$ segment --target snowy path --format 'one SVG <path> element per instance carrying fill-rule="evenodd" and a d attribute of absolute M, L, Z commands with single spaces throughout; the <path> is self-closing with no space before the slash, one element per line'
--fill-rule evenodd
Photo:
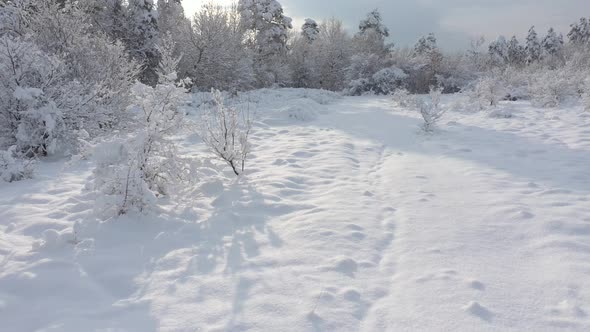
<path fill-rule="evenodd" d="M 253 138 L 254 150 L 248 178 L 234 183 L 213 166 L 203 166 L 205 182 L 180 205 L 166 205 L 158 218 L 126 219 L 104 224 L 85 222 L 78 231 L 81 244 L 30 248 L 46 229 L 57 229 L 68 239 L 74 222 L 83 220 L 91 208 L 92 197 L 82 191 L 89 173 L 83 166 L 78 173 L 65 172 L 58 179 L 47 178 L 18 188 L 16 197 L 8 186 L 0 189 L 0 321 L 21 330 L 73 331 L 103 329 L 185 331 L 318 331 L 579 330 L 590 330 L 590 183 L 587 166 L 590 162 L 590 118 L 570 109 L 547 113 L 518 104 L 513 119 L 495 119 L 476 115 L 447 114 L 442 132 L 430 137 L 419 134 L 417 117 L 406 110 L 392 110 L 387 98 L 345 98 L 321 107 L 317 120 L 297 122 L 264 115 Z M 197 155 L 193 141 L 187 139 L 182 148 Z"/>

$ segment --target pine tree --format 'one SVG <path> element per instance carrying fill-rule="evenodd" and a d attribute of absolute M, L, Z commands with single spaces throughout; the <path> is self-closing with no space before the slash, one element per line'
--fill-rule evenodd
<path fill-rule="evenodd" d="M 383 25 L 381 15 L 377 8 L 367 15 L 366 19 L 362 20 L 359 25 L 359 29 L 361 34 L 365 33 L 368 31 L 373 31 L 384 37 L 389 37 L 389 29 Z"/>
<path fill-rule="evenodd" d="M 437 45 L 437 40 L 434 34 L 430 33 L 428 36 L 424 36 L 419 39 L 414 48 L 413 56 L 414 70 L 416 74 L 413 90 L 425 93 L 429 91 L 431 86 L 435 86 L 437 83 L 437 76 L 439 73 L 443 58 L 443 56 Z"/>
<path fill-rule="evenodd" d="M 526 59 L 526 55 L 524 47 L 520 44 L 516 36 L 513 36 L 508 44 L 508 61 L 510 65 L 515 66 L 521 66 L 525 63 Z"/>
<path fill-rule="evenodd" d="M 435 52 L 438 52 L 437 40 L 436 39 L 435 34 L 431 33 L 427 36 L 422 36 L 417 42 L 414 47 L 414 56 L 427 56 Z"/>
<path fill-rule="evenodd" d="M 126 25 L 127 16 L 126 12 L 127 8 L 124 4 L 122 0 L 89 0 L 81 4 L 87 13 L 89 17 L 93 32 L 104 33 L 112 39 L 127 42 L 128 32 Z"/>
<path fill-rule="evenodd" d="M 550 28 L 547 33 L 542 42 L 542 47 L 543 53 L 545 57 L 554 57 L 559 56 L 563 48 L 564 41 L 563 40 L 563 36 L 560 34 L 558 35 L 553 28 Z"/>
<path fill-rule="evenodd" d="M 161 34 L 166 34 L 170 33 L 173 37 L 180 37 L 177 35 L 186 32 L 184 27 L 191 22 L 186 19 L 182 4 L 182 0 L 158 0 L 157 4 L 158 20 L 158 26 Z"/>
<path fill-rule="evenodd" d="M 318 38 L 320 31 L 319 26 L 315 20 L 307 18 L 302 26 L 301 31 L 301 35 L 295 38 L 290 47 L 291 51 L 289 55 L 289 63 L 292 75 L 292 83 L 294 87 L 303 88 L 309 88 L 313 86 L 313 62 L 312 51 L 315 46 L 315 42 Z"/>
<path fill-rule="evenodd" d="M 140 75 L 140 81 L 147 85 L 155 86 L 158 81 L 157 69 L 159 62 L 159 55 L 158 46 L 159 34 L 157 16 L 154 6 L 153 0 L 130 0 L 127 9 L 127 22 L 129 27 L 127 41 L 127 47 L 132 57 L 142 64 L 142 71 Z"/>
<path fill-rule="evenodd" d="M 309 18 L 306 18 L 304 25 L 303 23 L 301 34 L 305 40 L 309 43 L 311 43 L 316 40 L 319 34 L 319 27 L 318 23 L 314 20 Z"/>
<path fill-rule="evenodd" d="M 488 50 L 488 54 L 489 54 L 492 62 L 499 65 L 506 65 L 509 61 L 509 45 L 504 36 L 499 36 L 496 41 L 490 43 Z"/>
<path fill-rule="evenodd" d="M 247 43 L 256 55 L 254 62 L 254 66 L 259 86 L 267 86 L 275 84 L 284 84 L 288 80 L 290 75 L 286 71 L 286 57 L 288 34 L 289 29 L 292 29 L 292 21 L 290 17 L 285 16 L 281 4 L 275 0 L 239 0 L 238 5 L 242 28 L 249 37 Z"/>
<path fill-rule="evenodd" d="M 525 49 L 526 53 L 526 59 L 527 63 L 531 64 L 531 63 L 539 61 L 541 57 L 541 53 L 542 49 L 538 36 L 533 25 L 529 30 L 526 40 L 526 45 Z"/>
<path fill-rule="evenodd" d="M 360 22 L 358 32 L 354 37 L 353 41 L 355 49 L 355 53 L 374 54 L 383 59 L 389 52 L 394 45 L 385 43 L 385 38 L 390 36 L 389 29 L 383 24 L 380 12 L 376 9 L 369 13 L 368 13 L 366 18 Z"/>
<path fill-rule="evenodd" d="M 580 18 L 579 23 L 575 23 L 571 25 L 571 29 L 567 36 L 571 43 L 578 46 L 585 46 L 590 45 L 590 19 L 584 18 Z"/>

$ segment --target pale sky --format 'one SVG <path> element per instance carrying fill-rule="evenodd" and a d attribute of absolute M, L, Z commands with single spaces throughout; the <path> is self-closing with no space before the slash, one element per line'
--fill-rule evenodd
<path fill-rule="evenodd" d="M 385 24 L 391 30 L 391 39 L 397 46 L 411 46 L 420 36 L 433 32 L 437 35 L 440 46 L 446 49 L 462 49 L 468 46 L 471 38 L 483 35 L 487 41 L 493 40 L 499 35 L 511 36 L 515 34 L 522 39 L 531 25 L 535 25 L 539 34 L 543 35 L 550 26 L 565 35 L 569 30 L 569 25 L 583 16 L 590 16 L 590 0 L 279 0 L 285 10 L 285 14 L 294 19 L 294 28 L 299 29 L 305 18 L 312 18 L 318 21 L 332 17 L 341 18 L 350 32 L 356 32 L 359 21 L 369 12 L 375 8 L 380 10 Z M 194 12 L 203 4 L 210 1 L 194 0 L 183 0 L 188 15 Z M 232 4 L 233 0 L 215 0 L 211 2 L 226 5 Z"/>

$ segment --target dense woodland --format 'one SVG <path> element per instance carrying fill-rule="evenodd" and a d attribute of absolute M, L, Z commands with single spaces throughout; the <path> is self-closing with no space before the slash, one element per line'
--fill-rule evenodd
<path fill-rule="evenodd" d="M 467 52 L 442 52 L 434 34 L 420 37 L 413 48 L 399 48 L 388 40 L 395 40 L 395 33 L 384 26 L 381 12 L 375 9 L 359 20 L 358 31 L 346 31 L 342 22 L 335 18 L 319 22 L 307 18 L 302 27 L 295 27 L 277 0 L 240 0 L 231 8 L 208 4 L 188 19 L 179 0 L 104 0 L 72 1 L 1 0 L 0 5 L 0 172 L 4 180 L 11 181 L 31 176 L 31 166 L 37 158 L 53 154 L 68 155 L 77 153 L 92 139 L 109 135 L 122 129 L 143 131 L 141 146 L 144 156 L 134 157 L 142 174 L 138 177 L 162 178 L 160 165 L 149 171 L 147 165 L 156 145 L 165 145 L 164 136 L 178 125 L 177 109 L 189 92 L 220 90 L 235 95 L 247 90 L 269 87 L 286 87 L 324 89 L 351 95 L 371 94 L 420 94 L 435 90 L 444 93 L 462 92 L 472 96 L 473 104 L 482 109 L 495 106 L 501 100 L 531 99 L 537 106 L 554 107 L 568 100 L 580 99 L 590 108 L 590 52 L 590 20 L 582 17 L 565 35 L 552 29 L 542 33 L 531 27 L 525 40 L 501 37 L 489 43 L 482 39 L 474 40 Z M 214 139 L 215 130 L 208 128 L 213 148 L 239 173 L 232 160 L 246 154 L 245 144 L 233 143 L 229 146 Z M 233 126 L 247 136 L 249 124 L 235 122 Z M 216 104 L 222 113 L 226 110 L 220 97 Z M 224 155 L 225 150 L 232 150 L 231 156 Z"/>

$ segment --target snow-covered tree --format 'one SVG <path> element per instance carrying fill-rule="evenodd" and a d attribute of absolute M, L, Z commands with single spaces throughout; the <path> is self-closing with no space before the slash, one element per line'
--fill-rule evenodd
<path fill-rule="evenodd" d="M 127 16 L 126 12 L 127 8 L 123 0 L 88 0 L 84 1 L 78 2 L 78 6 L 84 10 L 87 14 L 91 30 L 94 33 L 99 32 L 105 34 L 112 40 L 118 40 L 122 42 L 126 42 L 127 38 L 126 20 Z"/>
<path fill-rule="evenodd" d="M 157 70 L 159 62 L 159 55 L 157 47 L 159 40 L 158 22 L 156 9 L 152 0 L 129 0 L 127 8 L 127 22 L 128 27 L 126 44 L 131 56 L 141 64 L 141 69 L 140 80 L 144 83 L 151 86 L 155 86 L 158 80 L 157 75 Z"/>
<path fill-rule="evenodd" d="M 526 63 L 526 54 L 525 49 L 519 42 L 515 35 L 510 40 L 508 44 L 508 60 L 510 65 L 520 67 Z"/>
<path fill-rule="evenodd" d="M 487 75 L 474 82 L 473 89 L 469 93 L 471 101 L 481 110 L 486 109 L 490 107 L 497 107 L 499 103 L 505 96 L 506 92 L 500 80 L 497 76 L 493 75 Z"/>
<path fill-rule="evenodd" d="M 320 31 L 318 23 L 314 20 L 309 18 L 306 18 L 304 25 L 303 23 L 301 34 L 306 42 L 311 43 L 317 39 Z"/>
<path fill-rule="evenodd" d="M 316 46 L 314 42 L 318 39 L 320 31 L 319 26 L 313 19 L 306 19 L 304 24 L 303 24 L 300 36 L 295 36 L 292 40 L 290 47 L 289 60 L 289 64 L 291 68 L 292 78 L 292 83 L 294 87 L 305 88 L 309 88 L 314 86 L 315 77 L 317 75 L 314 71 L 314 60 L 315 60 L 313 52 Z"/>
<path fill-rule="evenodd" d="M 134 62 L 128 60 L 128 54 L 121 42 L 115 41 L 103 32 L 93 29 L 90 17 L 84 6 L 68 5 L 64 10 L 55 5 L 47 4 L 28 20 L 29 24 L 26 32 L 32 36 L 34 42 L 44 51 L 59 58 L 66 65 L 63 74 L 72 82 L 76 82 L 75 87 L 63 97 L 70 100 L 62 102 L 60 107 L 68 110 L 66 114 L 74 122 L 82 121 L 84 127 L 93 137 L 107 127 L 112 127 L 113 124 L 121 122 L 121 116 L 129 101 L 130 88 L 137 73 L 137 68 Z"/>
<path fill-rule="evenodd" d="M 403 70 L 395 66 L 391 66 L 380 70 L 372 76 L 372 91 L 377 94 L 389 95 L 400 89 L 404 90 L 405 82 L 408 76 Z"/>
<path fill-rule="evenodd" d="M 563 49 L 563 34 L 557 34 L 553 28 L 549 28 L 549 31 L 547 31 L 547 34 L 543 39 L 541 46 L 543 50 L 543 56 L 546 57 L 553 58 L 561 56 L 561 53 Z"/>
<path fill-rule="evenodd" d="M 437 44 L 437 40 L 434 34 L 431 33 L 427 36 L 423 36 L 419 38 L 414 47 L 414 54 L 417 56 L 429 56 L 434 53 L 439 52 L 438 46 Z"/>
<path fill-rule="evenodd" d="M 529 88 L 532 102 L 534 106 L 549 108 L 560 106 L 566 99 L 574 96 L 578 97 L 579 95 L 573 81 L 565 70 L 558 69 L 556 70 L 543 70 L 535 72 L 530 79 L 530 84 Z"/>
<path fill-rule="evenodd" d="M 354 37 L 353 43 L 356 53 L 376 54 L 380 57 L 384 58 L 393 46 L 393 45 L 385 42 L 385 38 L 389 37 L 389 29 L 383 24 L 381 15 L 379 11 L 376 9 L 369 13 L 368 13 L 366 18 L 360 22 L 358 32 Z"/>
<path fill-rule="evenodd" d="M 283 8 L 279 2 L 275 0 L 240 0 L 238 3 L 238 10 L 240 14 L 242 28 L 246 33 L 247 39 L 247 43 L 255 53 L 255 70 L 260 86 L 267 86 L 273 84 L 280 84 L 286 79 L 285 64 L 286 47 L 288 38 L 288 32 L 292 27 L 292 22 L 291 18 L 284 15 Z"/>
<path fill-rule="evenodd" d="M 136 73 L 136 66 L 128 60 L 128 56 L 123 46 L 92 26 L 91 12 L 83 5 L 72 2 L 62 6 L 53 2 L 36 3 L 35 11 L 24 5 L 26 0 L 12 2 L 0 9 L 0 13 L 8 10 L 16 17 L 26 17 L 17 25 L 12 25 L 2 39 L 5 60 L 16 67 L 1 74 L 12 79 L 4 82 L 4 92 L 9 96 L 3 101 L 10 105 L 18 105 L 17 112 L 25 115 L 12 116 L 12 120 L 28 123 L 22 126 L 23 138 L 28 135 L 27 140 L 10 139 L 19 146 L 19 151 L 28 150 L 27 155 L 42 155 L 59 150 L 64 152 L 75 149 L 77 135 L 94 137 L 115 126 L 123 124 L 124 111 L 129 100 L 129 89 Z M 40 115 L 41 109 L 52 121 L 31 118 L 35 114 Z M 6 106 L 5 113 L 14 113 L 14 106 Z M 14 133 L 14 122 L 6 122 L 8 128 Z M 54 133 L 37 134 L 50 130 Z M 13 95 L 16 90 L 23 92 Z M 14 104 L 16 97 L 21 98 Z"/>
<path fill-rule="evenodd" d="M 352 51 L 351 39 L 344 29 L 342 22 L 334 19 L 330 19 L 321 25 L 319 37 L 315 43 L 314 52 L 314 59 L 318 81 L 314 86 L 320 88 L 333 91 L 341 91 L 346 85 L 346 70 L 350 63 Z"/>
<path fill-rule="evenodd" d="M 180 64 L 182 76 L 187 76 L 191 78 L 195 89 L 207 91 L 212 88 L 226 90 L 241 90 L 253 87 L 255 83 L 252 52 L 243 46 L 244 33 L 239 26 L 239 17 L 233 9 L 228 9 L 214 5 L 204 5 L 201 10 L 194 15 L 192 28 L 186 34 L 186 43 L 183 48 L 183 59 Z"/>
<path fill-rule="evenodd" d="M 526 51 L 526 60 L 528 64 L 533 63 L 538 61 L 541 59 L 542 51 L 541 43 L 540 42 L 534 26 L 532 26 L 529 30 L 526 40 L 525 53 Z"/>
<path fill-rule="evenodd" d="M 187 180 L 192 175 L 187 161 L 179 157 L 171 136 L 183 127 L 183 112 L 180 108 L 187 98 L 185 89 L 175 86 L 176 74 L 175 68 L 180 58 L 174 58 L 170 43 L 165 43 L 160 49 L 162 60 L 158 67 L 159 83 L 153 88 L 138 82 L 133 89 L 134 100 L 130 110 L 134 115 L 134 131 L 130 137 L 121 142 L 112 142 L 99 146 L 95 152 L 97 163 L 95 171 L 95 188 L 101 195 L 97 204 L 110 216 L 145 210 L 156 203 L 158 197 L 171 194 L 170 187 Z"/>
<path fill-rule="evenodd" d="M 499 36 L 496 40 L 490 43 L 488 50 L 492 63 L 496 65 L 502 66 L 508 63 L 510 59 L 509 48 L 510 50 L 509 44 L 506 40 L 504 36 Z"/>
<path fill-rule="evenodd" d="M 360 33 L 366 33 L 367 31 L 371 31 L 375 32 L 384 37 L 389 37 L 389 29 L 383 25 L 381 15 L 379 11 L 376 9 L 366 15 L 368 16 L 360 22 L 359 27 Z"/>
<path fill-rule="evenodd" d="M 222 93 L 216 89 L 211 91 L 214 104 L 204 117 L 202 127 L 199 134 L 215 155 L 225 162 L 231 167 L 234 174 L 238 176 L 245 171 L 246 160 L 250 150 L 249 137 L 252 126 L 252 120 L 248 109 L 244 110 L 240 108 L 236 107 L 227 106 L 224 101 Z"/>
<path fill-rule="evenodd" d="M 437 123 L 444 114 L 446 110 L 440 105 L 440 100 L 442 92 L 442 88 L 431 87 L 429 94 L 429 101 L 419 101 L 417 106 L 420 113 L 424 121 L 422 128 L 425 132 L 430 133 L 435 129 Z"/>
<path fill-rule="evenodd" d="M 578 22 L 571 25 L 571 29 L 567 36 L 570 42 L 578 46 L 590 46 L 590 19 L 583 17 Z"/>
<path fill-rule="evenodd" d="M 22 156 L 32 157 L 45 155 L 57 151 L 58 147 L 67 139 L 67 131 L 63 113 L 59 106 L 66 98 L 68 84 L 66 78 L 65 65 L 58 59 L 42 51 L 34 44 L 19 37 L 3 36 L 0 41 L 0 141 L 3 145 L 0 149 L 6 149 L 11 146 L 16 146 L 15 152 Z"/>
<path fill-rule="evenodd" d="M 188 43 L 187 35 L 190 34 L 191 24 L 190 20 L 185 15 L 181 0 L 157 0 L 158 25 L 160 36 L 170 36 L 173 43 L 173 52 L 175 56 L 187 53 L 186 47 Z"/>
<path fill-rule="evenodd" d="M 437 40 L 434 34 L 430 33 L 428 36 L 424 36 L 419 39 L 414 47 L 413 58 L 412 57 L 413 67 L 410 73 L 412 83 L 411 90 L 423 93 L 428 92 L 431 86 L 438 84 L 437 79 L 443 59 L 443 56 L 437 45 Z"/>
<path fill-rule="evenodd" d="M 182 4 L 182 0 L 157 0 L 158 25 L 160 33 L 164 34 L 169 33 L 174 36 L 173 34 L 185 32 L 183 27 L 187 22 Z"/>

